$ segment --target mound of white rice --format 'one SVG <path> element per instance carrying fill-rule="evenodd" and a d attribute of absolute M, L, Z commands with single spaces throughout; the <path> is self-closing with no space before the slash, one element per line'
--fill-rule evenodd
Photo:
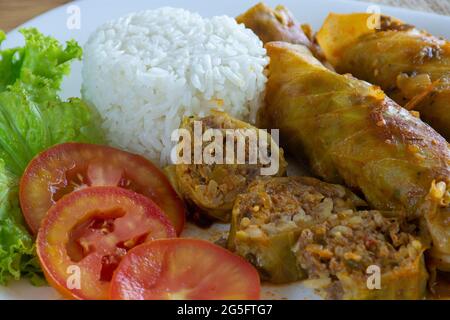
<path fill-rule="evenodd" d="M 182 9 L 162 8 L 160 9 L 134 13 L 103 25 L 92 34 L 84 49 L 83 82 L 82 93 L 86 100 L 96 106 L 103 118 L 102 124 L 108 135 L 111 145 L 144 155 L 163 166 L 169 162 L 172 145 L 170 139 L 172 131 L 178 127 L 183 116 L 197 115 L 204 116 L 213 108 L 224 110 L 233 116 L 243 120 L 252 120 L 265 87 L 266 79 L 264 69 L 268 62 L 268 58 L 260 40 L 252 31 L 236 23 L 232 17 L 222 16 L 207 19 Z"/>

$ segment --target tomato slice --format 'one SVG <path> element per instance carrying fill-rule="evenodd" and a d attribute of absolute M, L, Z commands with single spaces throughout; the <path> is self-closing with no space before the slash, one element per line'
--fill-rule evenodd
<path fill-rule="evenodd" d="M 80 299 L 107 299 L 109 295 L 109 288 L 113 272 L 125 254 L 133 247 L 147 241 L 159 238 L 176 237 L 176 231 L 158 206 L 147 197 L 128 190 L 117 187 L 91 187 L 71 193 L 60 200 L 51 208 L 43 221 L 37 237 L 37 253 L 47 279 L 56 289 L 66 297 Z"/>
<path fill-rule="evenodd" d="M 214 244 L 203 240 L 193 239 L 162 239 L 148 242 L 138 246 L 128 252 L 119 265 L 114 274 L 111 285 L 111 299 L 139 300 L 172 299 L 201 300 L 252 299 L 259 299 L 260 291 L 260 282 L 258 273 L 253 266 L 240 257 Z"/>
<path fill-rule="evenodd" d="M 20 186 L 20 203 L 26 221 L 33 232 L 37 233 L 40 224 L 49 208 L 65 195 L 76 190 L 91 186 L 116 186 L 131 190 L 149 197 L 162 209 L 174 226 L 179 235 L 182 231 L 185 220 L 185 209 L 182 201 L 170 184 L 163 172 L 143 157 L 109 147 L 82 143 L 65 143 L 53 147 L 40 154 L 31 161 L 23 175 Z"/>

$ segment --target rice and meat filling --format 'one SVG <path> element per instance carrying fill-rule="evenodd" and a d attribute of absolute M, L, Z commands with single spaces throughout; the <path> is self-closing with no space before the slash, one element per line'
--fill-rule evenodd
<path fill-rule="evenodd" d="M 307 278 L 307 283 L 319 290 L 319 294 L 331 299 L 394 298 L 422 298 L 425 292 L 427 277 L 422 254 L 425 248 L 419 240 L 409 233 L 414 231 L 411 226 L 400 225 L 397 220 L 385 218 L 379 211 L 357 211 L 366 203 L 342 186 L 325 183 L 313 178 L 298 177 L 260 179 L 251 184 L 246 192 L 238 197 L 233 209 L 232 224 L 227 246 L 251 262 L 259 271 L 263 279 L 275 283 L 284 283 Z M 367 268 L 372 265 L 380 267 L 381 277 L 381 289 L 369 290 L 367 286 Z"/>
<path fill-rule="evenodd" d="M 295 281 L 306 277 L 304 270 L 299 267 L 292 249 L 302 229 L 314 225 L 317 221 L 321 221 L 333 214 L 347 210 L 353 210 L 357 207 L 366 205 L 364 201 L 342 186 L 325 183 L 313 178 L 301 177 L 276 177 L 257 180 L 250 185 L 246 191 L 238 196 L 233 209 L 231 229 L 228 240 L 228 247 L 254 264 L 259 271 L 263 279 L 275 283 L 285 283 Z"/>
<path fill-rule="evenodd" d="M 262 234 L 270 236 L 284 230 L 290 230 L 302 226 L 308 225 L 314 220 L 326 219 L 332 213 L 355 208 L 357 206 L 364 206 L 366 203 L 343 186 L 324 183 L 314 178 L 302 177 L 281 177 L 270 179 L 262 179 L 250 185 L 246 193 L 239 197 L 234 208 L 235 214 L 239 213 L 242 231 L 250 236 Z"/>
<path fill-rule="evenodd" d="M 233 142 L 235 156 L 231 164 L 220 164 L 214 163 L 208 164 L 204 161 L 200 164 L 178 164 L 169 168 L 170 174 L 183 198 L 202 212 L 212 217 L 226 222 L 230 220 L 231 211 L 235 200 L 238 195 L 246 190 L 248 184 L 261 176 L 261 169 L 271 164 L 264 164 L 259 161 L 255 164 L 251 164 L 249 160 L 249 150 L 250 144 L 249 139 L 245 140 L 245 164 L 240 164 L 237 160 L 237 137 Z M 250 129 L 259 134 L 258 129 L 246 123 L 230 117 L 226 113 L 213 110 L 211 115 L 199 119 L 194 117 L 185 118 L 180 127 L 188 130 L 192 133 L 194 129 L 194 121 L 201 122 L 203 133 L 208 129 L 218 129 L 222 133 L 223 141 L 218 141 L 223 147 L 223 159 L 227 158 L 226 147 L 227 129 Z M 287 164 L 283 155 L 283 150 L 278 147 L 267 133 L 267 154 L 279 163 L 276 175 L 285 175 Z M 206 146 L 212 142 L 203 142 L 202 151 Z M 194 144 L 192 140 L 192 157 L 194 157 Z"/>
<path fill-rule="evenodd" d="M 390 219 L 383 217 L 379 211 L 360 211 L 346 210 L 330 215 L 327 219 L 308 228 L 303 229 L 294 248 L 301 268 L 307 270 L 310 285 L 318 290 L 319 294 L 329 299 L 422 299 L 425 294 L 427 279 L 423 256 L 424 246 L 416 237 L 409 233 L 402 231 L 402 227 L 396 219 Z M 367 278 L 375 269 L 380 271 L 379 287 L 368 288 Z"/>

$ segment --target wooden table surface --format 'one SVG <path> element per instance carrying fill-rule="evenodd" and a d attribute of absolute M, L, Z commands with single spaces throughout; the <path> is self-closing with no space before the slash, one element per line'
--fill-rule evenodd
<path fill-rule="evenodd" d="M 0 0 L 0 29 L 7 31 L 12 29 L 35 16 L 40 14 L 62 4 L 69 2 L 69 0 Z M 371 0 L 371 2 L 412 8 L 416 10 L 420 10 L 450 15 L 450 0 Z M 284 1 L 280 0 L 280 4 Z"/>

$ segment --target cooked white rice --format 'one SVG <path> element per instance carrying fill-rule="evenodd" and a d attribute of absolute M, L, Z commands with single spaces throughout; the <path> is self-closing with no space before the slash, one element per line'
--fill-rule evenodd
<path fill-rule="evenodd" d="M 182 9 L 162 8 L 132 14 L 107 23 L 95 31 L 91 36 L 84 49 L 83 81 L 82 93 L 85 99 L 97 107 L 103 119 L 103 126 L 107 133 L 111 144 L 120 148 L 145 155 L 162 166 L 168 163 L 172 146 L 170 139 L 172 131 L 178 127 L 183 116 L 197 115 L 204 116 L 213 108 L 218 108 L 242 120 L 252 120 L 265 87 L 266 80 L 264 69 L 268 62 L 268 58 L 260 40 L 253 32 L 242 25 L 238 25 L 232 17 L 220 16 L 208 19 Z"/>

